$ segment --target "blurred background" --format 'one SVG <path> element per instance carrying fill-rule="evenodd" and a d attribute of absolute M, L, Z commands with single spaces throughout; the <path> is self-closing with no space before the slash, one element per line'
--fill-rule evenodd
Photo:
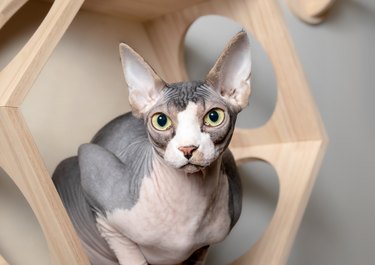
<path fill-rule="evenodd" d="M 327 151 L 288 262 L 289 265 L 375 265 L 375 103 L 375 88 L 374 84 L 375 66 L 375 0 L 337 0 L 327 18 L 322 24 L 315 26 L 305 24 L 292 15 L 284 1 L 279 1 L 297 53 L 301 62 L 330 139 Z M 75 154 L 79 145 L 88 141 L 99 128 L 114 117 L 129 110 L 126 91 L 118 54 L 118 43 L 122 41 L 132 45 L 131 34 L 142 34 L 137 25 L 121 19 L 85 11 L 81 11 L 74 21 L 50 58 L 22 107 L 23 112 L 50 173 L 63 158 Z M 251 162 L 240 167 L 245 191 L 243 214 L 237 226 L 224 242 L 212 248 L 207 265 L 223 265 L 244 253 L 259 238 L 272 217 L 278 199 L 278 180 L 274 168 L 262 162 Z M 0 169 L 0 252 L 12 265 L 33 264 L 50 264 L 47 247 L 39 226 L 25 200 L 6 174 Z M 188 74 L 191 79 L 203 79 L 228 40 L 243 27 L 224 17 L 208 16 L 199 19 L 190 27 L 185 40 L 185 57 Z M 275 75 L 269 58 L 255 38 L 249 33 L 252 48 L 253 64 L 253 92 L 249 107 L 240 114 L 237 125 L 242 128 L 253 128 L 263 125 L 272 114 L 277 95 Z M 31 0 L 0 31 L 0 69 L 4 67 L 23 45 L 39 25 L 51 6 L 46 3 Z M 147 42 L 134 48 L 141 52 L 150 48 Z"/>

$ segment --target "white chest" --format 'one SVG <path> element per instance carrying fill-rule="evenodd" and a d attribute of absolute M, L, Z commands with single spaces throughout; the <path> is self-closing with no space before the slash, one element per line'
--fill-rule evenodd
<path fill-rule="evenodd" d="M 152 264 L 175 264 L 188 258 L 197 248 L 219 242 L 224 239 L 230 229 L 230 219 L 228 207 L 228 182 L 226 176 L 201 176 L 169 175 L 166 171 L 164 177 L 153 175 L 144 179 L 141 187 L 139 201 L 131 210 L 116 210 L 107 216 L 107 222 L 123 235 L 137 244 L 148 262 Z"/>

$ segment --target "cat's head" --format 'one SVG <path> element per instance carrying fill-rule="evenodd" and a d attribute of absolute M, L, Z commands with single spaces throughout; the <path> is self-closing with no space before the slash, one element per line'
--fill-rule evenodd
<path fill-rule="evenodd" d="M 246 33 L 240 31 L 228 44 L 213 67 L 208 74 L 205 81 L 197 82 L 185 82 L 169 84 L 165 83 L 135 51 L 125 44 L 120 44 L 120 53 L 126 81 L 129 91 L 129 100 L 134 115 L 144 119 L 147 126 L 150 141 L 153 145 L 156 153 L 166 161 L 170 166 L 182 169 L 189 173 L 194 173 L 208 166 L 220 156 L 228 145 L 230 141 L 235 125 L 237 114 L 248 105 L 250 90 L 251 65 L 250 46 Z"/>

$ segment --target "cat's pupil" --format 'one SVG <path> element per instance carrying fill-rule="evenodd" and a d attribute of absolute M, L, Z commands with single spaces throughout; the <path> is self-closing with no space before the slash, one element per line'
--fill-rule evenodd
<path fill-rule="evenodd" d="M 217 122 L 219 118 L 219 115 L 217 111 L 212 111 L 209 113 L 209 117 L 212 122 Z"/>
<path fill-rule="evenodd" d="M 168 119 L 167 121 L 167 116 L 164 114 L 160 114 L 157 119 L 157 122 L 159 126 L 164 127 L 167 123 Z"/>

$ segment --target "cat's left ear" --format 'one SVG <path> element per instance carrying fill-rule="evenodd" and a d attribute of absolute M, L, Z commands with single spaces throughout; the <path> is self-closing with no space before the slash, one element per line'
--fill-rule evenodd
<path fill-rule="evenodd" d="M 131 106 L 133 114 L 138 117 L 142 117 L 156 102 L 159 98 L 161 94 L 161 90 L 164 88 L 165 84 L 162 80 L 151 67 L 140 55 L 127 45 L 123 43 L 121 43 L 119 48 L 122 65 L 125 78 L 129 92 L 129 102 Z"/>
<path fill-rule="evenodd" d="M 214 90 L 215 90 L 231 104 L 238 112 L 245 108 L 248 104 L 251 90 L 250 82 L 251 76 L 251 56 L 249 40 L 246 33 L 243 31 L 233 37 L 220 56 L 213 67 L 208 74 L 206 80 Z"/>

